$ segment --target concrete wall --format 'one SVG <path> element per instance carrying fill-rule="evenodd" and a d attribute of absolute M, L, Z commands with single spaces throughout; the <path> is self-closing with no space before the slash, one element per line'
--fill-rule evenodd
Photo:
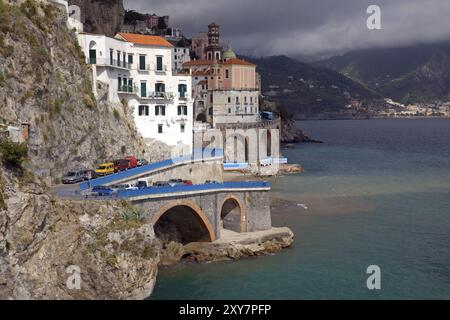
<path fill-rule="evenodd" d="M 214 180 L 219 182 L 223 182 L 223 162 L 217 161 L 218 162 L 195 163 L 183 166 L 168 170 L 165 170 L 152 176 L 150 179 L 154 182 L 159 181 L 167 181 L 171 179 L 176 179 L 191 180 L 195 184 L 203 184 L 207 180 Z"/>

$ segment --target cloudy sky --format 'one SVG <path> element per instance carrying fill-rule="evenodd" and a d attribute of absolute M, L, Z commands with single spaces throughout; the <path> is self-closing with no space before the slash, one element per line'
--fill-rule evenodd
<path fill-rule="evenodd" d="M 260 56 L 280 54 L 293 55 L 317 55 L 329 52 L 341 52 L 353 49 L 402 45 L 417 43 L 450 40 L 450 0 L 124 0 L 126 9 L 134 9 L 142 12 L 155 13 L 161 15 L 170 15 L 172 26 L 181 26 L 188 37 L 205 30 L 209 22 L 216 22 L 221 25 L 222 39 L 223 44 L 230 42 L 235 50 L 241 54 Z M 366 23 L 368 16 L 367 7 L 372 4 L 379 5 L 382 13 L 382 30 L 368 30 Z"/>

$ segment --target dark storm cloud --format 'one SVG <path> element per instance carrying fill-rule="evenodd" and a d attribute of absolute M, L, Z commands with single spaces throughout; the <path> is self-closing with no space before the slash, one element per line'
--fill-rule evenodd
<path fill-rule="evenodd" d="M 259 56 L 278 54 L 303 54 L 307 55 L 343 51 L 352 49 L 389 46 L 446 40 L 450 40 L 450 0 L 275 0 L 124 0 L 126 8 L 161 15 L 171 15 L 171 25 L 182 27 L 187 35 L 191 36 L 206 29 L 208 23 L 214 21 L 221 25 L 223 43 L 230 41 L 234 49 L 241 53 Z M 366 8 L 372 4 L 380 5 L 382 12 L 382 30 L 371 31 L 366 28 Z"/>

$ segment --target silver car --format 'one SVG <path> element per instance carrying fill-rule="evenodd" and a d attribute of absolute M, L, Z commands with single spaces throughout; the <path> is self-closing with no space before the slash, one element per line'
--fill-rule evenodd
<path fill-rule="evenodd" d="M 64 176 L 62 180 L 63 184 L 73 184 L 78 183 L 84 181 L 85 176 L 85 172 L 82 170 L 78 170 L 80 171 L 71 171 Z"/>

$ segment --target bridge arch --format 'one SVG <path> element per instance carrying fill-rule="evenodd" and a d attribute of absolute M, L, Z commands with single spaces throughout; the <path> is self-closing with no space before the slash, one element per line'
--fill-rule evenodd
<path fill-rule="evenodd" d="M 200 207 L 192 201 L 184 200 L 171 202 L 160 208 L 156 214 L 152 217 L 151 222 L 154 227 L 156 235 L 161 238 L 162 237 L 167 241 L 176 241 L 185 244 L 193 242 L 211 242 L 216 240 L 216 235 L 208 218 Z"/>
<path fill-rule="evenodd" d="M 239 198 L 233 195 L 227 195 L 224 199 L 219 209 L 220 211 L 220 219 L 223 224 L 223 228 L 237 232 L 242 232 L 246 229 L 243 225 L 243 220 L 245 207 L 242 202 Z"/>

